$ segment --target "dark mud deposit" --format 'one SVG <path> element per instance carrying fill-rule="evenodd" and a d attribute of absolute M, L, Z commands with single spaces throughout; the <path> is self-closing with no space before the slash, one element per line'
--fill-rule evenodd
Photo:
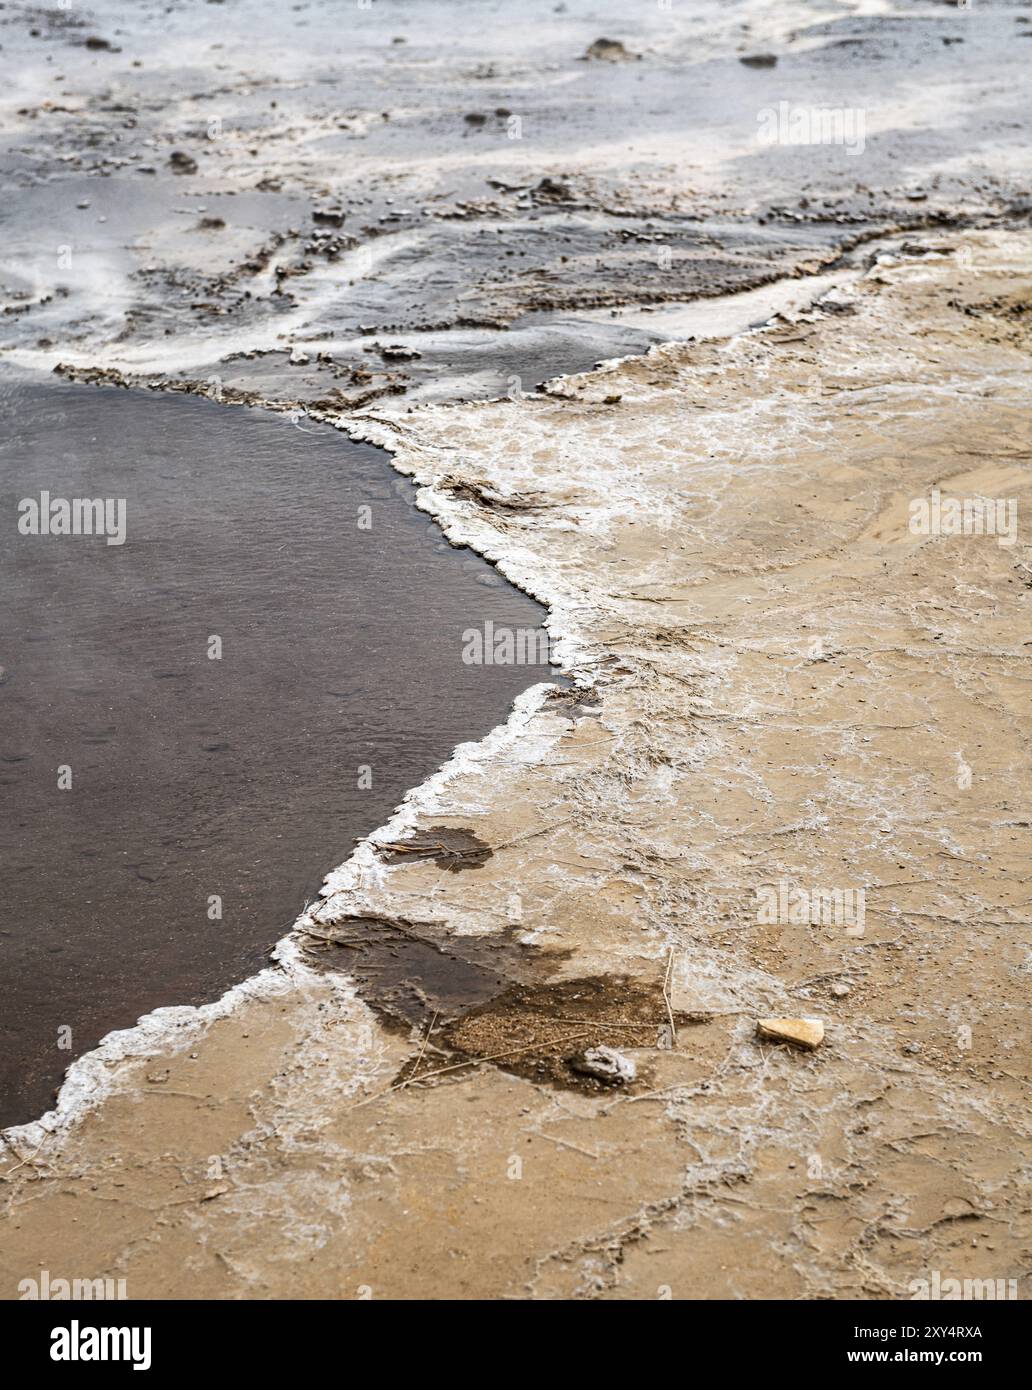
<path fill-rule="evenodd" d="M 593 1093 L 608 1088 L 608 1083 L 590 1074 L 582 1065 L 584 1051 L 602 1046 L 620 1050 L 670 1048 L 670 1016 L 676 1028 L 691 1021 L 684 1013 L 667 1014 L 661 982 L 651 984 L 618 976 L 578 978 L 539 986 L 516 985 L 485 1004 L 476 1006 L 446 1029 L 443 1035 L 449 1049 L 473 1063 L 489 1059 L 500 1068 L 541 1083 Z"/>
<path fill-rule="evenodd" d="M 395 1083 L 433 1080 L 486 1062 L 538 1082 L 594 1094 L 608 1086 L 579 1065 L 585 1051 L 597 1047 L 654 1049 L 671 1047 L 671 1028 L 710 1021 L 710 1015 L 668 1011 L 662 980 L 651 983 L 619 976 L 580 978 L 558 981 L 550 979 L 568 952 L 543 951 L 518 941 L 519 929 L 511 926 L 487 939 L 449 935 L 438 924 L 368 916 L 343 919 L 327 937 L 306 933 L 306 961 L 315 968 L 345 971 L 387 1028 L 421 1039 L 418 1049 L 400 1070 Z"/>
<path fill-rule="evenodd" d="M 552 668 L 463 664 L 462 631 L 484 623 L 537 628 L 543 609 L 507 585 L 483 559 L 449 546 L 378 451 L 328 428 L 181 397 L 9 380 L 4 387 L 0 560 L 4 597 L 0 695 L 3 909 L 0 931 L 0 1123 L 25 1120 L 45 1109 L 66 1066 L 107 1032 L 158 1006 L 207 1000 L 254 972 L 329 871 L 461 742 L 503 720 L 513 696 Z M 55 497 L 125 498 L 126 544 L 108 546 L 101 537 L 19 535 L 17 503 L 46 489 Z M 221 638 L 222 659 L 209 659 L 212 636 Z M 71 788 L 57 786 L 61 766 L 71 770 Z"/>

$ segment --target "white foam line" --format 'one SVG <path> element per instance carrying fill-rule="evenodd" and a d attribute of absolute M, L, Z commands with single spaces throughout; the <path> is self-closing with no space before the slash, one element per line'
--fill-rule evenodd
<path fill-rule="evenodd" d="M 211 1024 L 232 1014 L 237 1008 L 252 1000 L 275 998 L 304 983 L 315 983 L 319 976 L 302 963 L 288 936 L 276 948 L 288 948 L 278 968 L 267 968 L 231 988 L 216 1001 L 202 1006 L 172 1006 L 159 1008 L 140 1018 L 133 1027 L 108 1033 L 95 1048 L 70 1064 L 53 1108 L 37 1120 L 9 1128 L 0 1133 L 0 1141 L 21 1159 L 44 1142 L 50 1135 L 70 1125 L 109 1096 L 126 1088 L 120 1063 L 172 1050 L 178 1053 L 193 1043 Z"/>
<path fill-rule="evenodd" d="M 834 290 L 845 288 L 862 277 L 863 272 L 858 267 L 794 279 L 788 277 L 763 286 L 713 298 L 658 305 L 647 311 L 635 305 L 614 313 L 608 309 L 586 311 L 576 317 L 607 324 L 621 324 L 658 334 L 669 334 L 664 342 L 694 337 L 698 340 L 737 336 L 753 328 L 762 326 L 777 314 L 796 314 L 812 307 L 816 301 Z"/>
<path fill-rule="evenodd" d="M 54 1135 L 73 1126 L 108 1097 L 132 1089 L 134 1077 L 127 1063 L 161 1054 L 175 1055 L 194 1045 L 211 1025 L 250 1003 L 269 1000 L 323 985 L 324 977 L 304 963 L 300 935 L 313 925 L 324 925 L 347 912 L 359 915 L 372 909 L 368 888 L 385 889 L 388 876 L 400 866 L 387 866 L 376 856 L 375 844 L 396 839 L 416 826 L 420 815 L 429 812 L 449 813 L 445 795 L 451 779 L 490 761 L 524 739 L 553 685 L 547 682 L 536 684 L 518 696 L 506 721 L 492 729 L 483 739 L 458 745 L 451 757 L 422 783 L 409 791 L 390 819 L 358 845 L 350 857 L 325 877 L 321 904 L 310 904 L 272 951 L 275 965 L 229 988 L 217 1001 L 201 1006 L 163 1006 L 140 1018 L 133 1027 L 108 1033 L 95 1048 L 70 1064 L 53 1108 L 38 1119 L 0 1131 L 0 1154 L 6 1148 L 17 1161 L 28 1160 Z"/>
<path fill-rule="evenodd" d="M 157 346 L 151 343 L 129 346 L 88 346 L 78 349 L 3 348 L 3 359 L 19 367 L 49 372 L 60 363 L 74 367 L 111 369 L 127 372 L 152 372 L 193 371 L 217 366 L 227 358 L 251 352 L 290 352 L 292 336 L 306 331 L 314 314 L 324 312 L 330 303 L 346 302 L 353 285 L 369 280 L 395 255 L 405 253 L 425 239 L 424 231 L 387 234 L 342 254 L 335 262 L 314 269 L 294 283 L 298 302 L 290 312 L 245 328 L 211 328 L 178 335 Z M 321 346 L 339 347 L 329 335 Z M 327 304 L 319 301 L 320 290 L 330 297 Z M 41 283 L 39 275 L 33 271 L 34 283 Z"/>
<path fill-rule="evenodd" d="M 421 819 L 430 814 L 456 815 L 456 806 L 446 797 L 450 782 L 458 776 L 482 770 L 518 746 L 526 752 L 532 725 L 541 712 L 552 683 L 542 681 L 517 696 L 507 721 L 491 730 L 483 739 L 458 745 L 449 760 L 423 782 L 409 791 L 391 818 L 357 847 L 346 862 L 326 876 L 322 890 L 324 903 L 299 919 L 298 927 L 309 920 L 326 925 L 345 915 L 359 915 L 382 909 L 382 895 L 395 868 L 384 863 L 375 850 L 380 843 L 396 841 L 417 828 Z M 557 735 L 541 733 L 536 742 L 536 754 L 542 759 L 550 751 Z M 448 908 L 447 923 L 463 934 L 453 906 Z M 483 916 L 472 913 L 471 922 L 480 923 Z"/>

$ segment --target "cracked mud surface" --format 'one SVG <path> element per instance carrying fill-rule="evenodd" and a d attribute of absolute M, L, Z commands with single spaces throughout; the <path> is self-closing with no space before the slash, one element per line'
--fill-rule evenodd
<path fill-rule="evenodd" d="M 184 82 L 182 63 L 134 87 L 132 34 L 109 33 L 125 57 L 94 50 L 112 88 L 83 76 L 78 98 L 98 130 L 92 170 L 66 111 L 16 93 L 28 129 L 12 152 L 35 226 L 43 210 L 66 237 L 83 196 L 121 229 L 90 275 L 65 286 L 15 260 L 12 361 L 67 373 L 307 411 L 389 451 L 453 542 L 468 544 L 549 608 L 552 644 L 576 688 L 528 691 L 504 726 L 459 753 L 336 871 L 271 968 L 204 1010 L 164 1011 L 77 1063 L 55 1112 L 5 1138 L 0 1292 L 38 1266 L 128 1277 L 130 1297 L 660 1298 L 899 1298 L 928 1274 L 1015 1279 L 1024 1298 L 1032 1259 L 1028 1165 L 1030 917 L 1029 684 L 1032 236 L 1027 227 L 1019 14 L 1008 7 L 835 6 L 831 16 L 797 3 L 774 11 L 725 5 L 673 26 L 642 10 L 608 31 L 641 61 L 580 60 L 598 34 L 572 17 L 515 31 L 500 19 L 441 59 L 412 29 L 387 62 L 388 32 L 354 40 L 348 100 L 297 39 L 272 79 L 267 55 L 245 75 L 227 57 L 224 89 Z M 872 112 L 864 159 L 824 149 L 757 151 L 754 115 L 787 75 L 797 101 L 841 100 L 843 79 Z M 1019 541 L 912 535 L 907 505 L 932 490 L 1017 500 Z M 866 926 L 759 919 L 756 893 L 778 883 L 866 892 Z M 640 1022 L 624 1049 L 639 1067 L 634 1085 L 601 1089 L 567 1084 L 563 1053 Z M 821 1017 L 827 1037 L 813 1054 L 760 1041 L 754 1021 L 767 1016 Z M 112 115 L 137 121 L 155 174 L 100 167 L 124 158 Z M 445 832 L 473 834 L 491 854 L 469 872 L 435 850 Z M 748 298 L 810 274 L 818 304 Z M 521 113 L 540 138 L 508 141 L 497 108 Z M 734 290 L 697 331 L 698 302 Z M 227 140 L 203 142 L 208 116 L 222 113 Z M 165 167 L 176 148 L 196 160 L 197 175 Z M 66 35 L 68 74 L 86 51 Z M 501 232 L 510 257 L 479 251 Z"/>

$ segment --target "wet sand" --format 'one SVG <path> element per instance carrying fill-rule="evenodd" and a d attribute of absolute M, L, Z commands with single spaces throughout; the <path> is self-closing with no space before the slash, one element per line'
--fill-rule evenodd
<path fill-rule="evenodd" d="M 434 7 L 400 6 L 327 49 L 324 6 L 269 23 L 242 58 L 210 47 L 256 10 L 242 3 L 184 33 L 185 10 L 170 11 L 168 58 L 149 72 L 144 18 L 111 33 L 121 55 L 50 42 L 81 105 L 73 115 L 32 89 L 8 161 L 23 195 L 9 219 L 11 361 L 81 381 L 128 381 L 183 393 L 299 410 L 387 451 L 439 525 L 551 610 L 550 631 L 575 690 L 521 695 L 507 721 L 413 789 L 398 812 L 334 872 L 266 969 L 206 1007 L 155 1014 L 78 1060 L 50 1114 L 7 1134 L 0 1289 L 37 1269 L 127 1277 L 130 1298 L 905 1298 L 929 1274 L 1027 1281 L 1032 1243 L 1023 1154 L 1028 1144 L 1028 725 L 1030 240 L 1021 15 L 1003 6 L 700 6 L 689 15 L 603 4 L 591 18 L 499 7 L 473 31 Z M 855 103 L 867 113 L 866 149 L 757 147 L 757 113 L 780 100 Z M 1016 503 L 1016 538 L 915 534 L 908 511 L 935 489 Z M 760 913 L 765 892 L 865 893 L 865 921 Z M 25 241 L 44 210 L 69 245 L 82 214 L 94 215 L 77 274 L 61 277 Z M 819 1017 L 825 1041 L 811 1053 L 761 1039 L 757 1019 Z M 637 1070 L 619 1087 L 587 1080 L 579 1055 L 610 1037 Z M 632 55 L 612 63 L 582 57 L 606 28 Z M 197 172 L 169 166 L 179 148 Z"/>

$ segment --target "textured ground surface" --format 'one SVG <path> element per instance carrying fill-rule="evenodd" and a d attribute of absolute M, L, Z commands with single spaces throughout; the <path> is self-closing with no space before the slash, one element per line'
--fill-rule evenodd
<path fill-rule="evenodd" d="M 1029 428 L 1028 19 L 1025 5 L 878 0 L 700 0 L 693 5 L 416 0 L 350 6 L 97 0 L 88 10 L 7 4 L 0 16 L 7 84 L 0 95 L 2 352 L 17 368 L 309 412 L 391 450 L 451 539 L 473 546 L 551 609 L 551 634 L 576 688 L 522 696 L 507 724 L 453 757 L 347 864 L 268 969 L 207 1008 L 158 1011 L 75 1063 L 53 1112 L 0 1140 L 0 1296 L 28 1277 L 125 1277 L 130 1297 L 907 1297 L 914 1278 L 1027 1279 L 1032 1250 L 1028 1205 L 1029 761 Z M 1018 542 L 911 534 L 907 507 L 933 488 L 1018 502 Z M 865 146 L 758 144 L 760 119 L 783 103 L 863 112 Z M 866 896 L 866 920 L 762 920 L 757 895 L 779 885 Z M 812 1054 L 757 1041 L 755 1020 L 780 1013 L 822 1018 L 827 1036 Z M 602 1042 L 633 1058 L 636 1080 L 607 1089 L 570 1063 Z"/>
<path fill-rule="evenodd" d="M 552 608 L 551 632 L 580 690 L 558 696 L 538 686 L 482 744 L 468 745 L 373 838 L 397 846 L 419 828 L 434 854 L 360 847 L 270 969 L 210 1009 L 159 1016 L 76 1065 L 56 1114 L 9 1136 L 0 1280 L 6 1293 L 34 1271 L 126 1275 L 131 1296 L 552 1297 L 902 1297 L 915 1277 L 1025 1278 L 1032 1256 L 1028 1206 L 1029 758 L 1029 319 L 1032 237 L 1003 230 L 922 237 L 817 308 L 732 340 L 665 346 L 512 401 L 394 411 L 380 401 L 347 427 L 390 448 L 453 540 L 470 543 Z M 334 967 L 339 941 L 376 931 L 451 955 L 400 1024 L 369 980 Z M 1017 500 L 1019 540 L 911 535 L 907 505 L 931 491 Z M 757 892 L 779 883 L 866 892 L 866 924 L 759 922 Z M 597 1038 L 602 1023 L 630 1034 L 639 1078 L 625 1089 L 591 1089 L 564 1072 L 560 1059 Z M 758 1042 L 754 1020 L 774 1013 L 822 1017 L 827 1040 L 812 1054 Z M 447 989 L 460 967 L 477 983 L 476 1013 L 464 1019 Z M 517 1064 L 517 1049 L 540 1050 L 542 1071 Z"/>

